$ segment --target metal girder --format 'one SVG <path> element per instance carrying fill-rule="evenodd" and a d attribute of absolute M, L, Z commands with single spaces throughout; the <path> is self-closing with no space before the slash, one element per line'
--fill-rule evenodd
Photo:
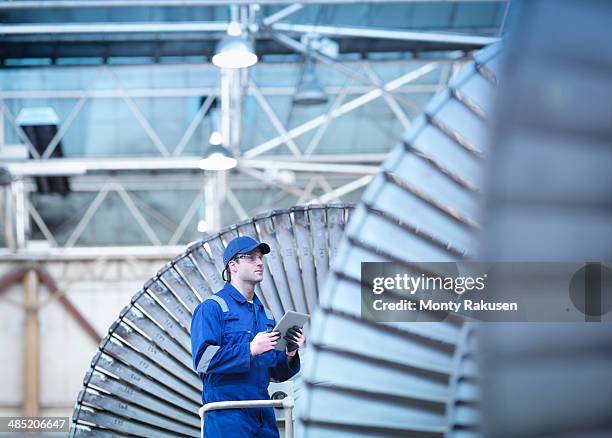
<path fill-rule="evenodd" d="M 115 184 L 113 187 L 116 192 L 124 202 L 133 217 L 147 236 L 151 243 L 158 246 L 162 244 L 154 231 L 148 223 L 142 214 L 140 210 L 135 204 L 133 200 L 124 188 L 119 184 Z"/>
<path fill-rule="evenodd" d="M 222 216 L 224 203 L 225 203 L 227 180 L 227 171 L 217 171 L 215 172 L 211 172 L 206 175 L 205 185 L 204 208 L 205 219 L 208 229 L 213 230 L 217 230 L 221 228 L 223 224 L 223 218 Z"/>
<path fill-rule="evenodd" d="M 242 204 L 238 199 L 232 190 L 228 187 L 227 189 L 226 198 L 229 204 L 241 220 L 246 220 L 249 216 L 247 212 Z"/>
<path fill-rule="evenodd" d="M 299 147 L 288 134 L 285 128 L 272 108 L 253 81 L 249 81 L 249 89 L 254 95 L 259 104 L 279 135 L 282 137 L 284 142 L 293 154 L 297 156 L 302 155 Z"/>
<path fill-rule="evenodd" d="M 17 249 L 16 228 L 16 224 L 15 199 L 11 185 L 0 186 L 0 207 L 2 223 L 1 224 L 3 229 L 5 245 L 12 249 Z"/>
<path fill-rule="evenodd" d="M 294 138 L 312 129 L 320 128 L 306 148 L 309 155 L 315 150 L 322 134 L 333 119 L 346 114 L 380 97 L 387 96 L 387 101 L 394 102 L 391 93 L 410 87 L 409 83 L 431 72 L 438 67 L 438 61 L 418 66 L 413 70 L 384 84 L 374 75 L 364 77 L 375 85 L 354 86 L 354 80 L 347 80 L 344 85 L 334 87 L 338 97 L 329 109 L 324 110 L 322 115 L 289 131 L 283 127 L 263 96 L 266 88 L 251 87 L 251 91 L 275 126 L 279 136 L 243 153 L 238 172 L 251 177 L 251 187 L 246 187 L 248 181 L 244 176 L 238 185 L 232 185 L 232 189 L 261 188 L 261 184 L 253 184 L 253 179 L 266 183 L 266 187 L 279 188 L 278 194 L 298 198 L 307 203 L 317 196 L 322 200 L 338 199 L 343 195 L 364 186 L 372 175 L 380 170 L 379 165 L 387 154 L 326 155 L 258 157 L 261 153 L 285 142 L 292 143 Z M 67 175 L 83 175 L 91 172 L 124 171 L 151 171 L 160 170 L 175 171 L 171 177 L 179 175 L 183 178 L 190 174 L 202 175 L 198 165 L 200 157 L 159 156 L 168 153 L 168 148 L 162 145 L 152 152 L 160 155 L 145 158 L 133 157 L 119 159 L 43 159 L 9 163 L 9 170 L 16 176 Z M 116 191 L 155 248 L 162 244 L 142 216 L 153 217 L 145 204 L 137 205 L 138 199 L 130 197 L 127 192 L 139 190 L 156 190 L 155 185 L 148 185 L 143 189 L 142 180 L 148 177 L 140 175 L 142 188 L 119 190 L 111 185 L 103 189 L 70 236 L 66 246 L 74 245 L 109 191 Z M 148 95 L 170 96 L 173 90 L 127 90 L 114 74 L 118 90 L 81 90 L 57 91 L 59 95 L 66 98 L 78 96 L 79 101 L 73 110 L 69 119 L 73 119 L 85 100 L 94 97 L 94 93 L 100 93 L 100 97 L 122 97 L 128 104 L 132 97 Z M 182 136 L 179 146 L 184 145 L 206 111 L 206 102 L 210 105 L 213 93 L 205 93 L 209 97 Z M 51 232 L 47 233 L 43 217 L 32 207 L 30 214 L 52 246 L 55 239 Z M 179 224 L 172 223 L 170 244 L 177 242 L 189 222 L 186 218 Z M 0 97 L 17 99 L 31 97 L 39 93 L 51 96 L 52 92 L 43 90 L 30 92 L 8 92 Z M 297 182 L 276 181 L 274 175 L 279 170 L 298 172 Z M 304 185 L 312 174 L 319 174 L 319 185 L 323 192 L 317 191 L 314 196 L 311 190 L 303 190 Z M 252 213 L 241 206 L 238 198 L 229 194 L 228 201 L 239 216 Z M 271 87 L 266 90 L 271 93 L 291 93 L 295 87 Z M 158 137 L 150 124 L 139 120 L 149 138 Z M 364 93 L 348 102 L 344 102 L 345 96 L 358 89 Z M 100 181 L 100 176 L 89 175 L 78 179 L 86 182 L 96 178 Z M 198 204 L 194 201 L 191 206 L 188 216 L 192 217 Z M 191 89 L 183 95 L 194 95 L 202 89 Z M 346 63 L 345 68 L 355 70 L 353 63 Z M 193 185 L 189 185 L 189 190 L 199 191 L 201 187 L 193 189 Z M 82 191 L 99 191 L 99 186 L 94 190 L 78 189 Z M 137 107 L 131 110 L 142 115 Z M 435 84 L 429 87 L 437 88 L 441 85 Z M 26 244 L 24 251 L 31 251 Z M 27 183 L 31 189 L 32 184 L 28 179 Z M 397 111 L 398 119 L 403 116 Z"/>
<path fill-rule="evenodd" d="M 361 174 L 374 174 L 380 172 L 380 167 L 375 165 L 332 164 L 326 163 L 304 162 L 279 162 L 276 160 L 244 160 L 239 162 L 239 166 L 245 168 L 274 169 L 281 169 L 297 171 L 314 172 L 319 172 Z"/>
<path fill-rule="evenodd" d="M 213 33 L 203 32 L 188 32 L 184 33 L 111 33 L 79 34 L 77 39 L 74 34 L 4 35 L 2 39 L 3 43 L 0 47 L 0 56 L 4 59 L 40 58 L 53 59 L 62 59 L 68 64 L 75 64 L 69 59 L 80 58 L 87 58 L 97 62 L 101 59 L 104 64 L 114 57 L 150 57 L 152 63 L 157 63 L 162 58 L 169 56 L 192 56 L 202 60 L 207 56 L 213 56 L 216 41 Z M 277 44 L 272 47 L 268 47 L 268 51 L 277 50 Z M 3 68 L 10 68 L 9 63 L 3 62 Z M 262 49 L 265 54 L 266 44 L 262 44 Z"/>
<path fill-rule="evenodd" d="M 72 123 L 75 119 L 86 102 L 88 97 L 82 96 L 77 102 L 74 106 L 69 114 L 59 128 L 57 132 L 48 144 L 40 158 L 47 159 L 52 156 L 53 153 L 59 144 L 61 140 Z"/>
<path fill-rule="evenodd" d="M 371 83 L 378 86 L 372 82 L 369 77 L 365 76 L 358 72 L 346 66 L 337 60 L 315 50 L 311 50 L 304 44 L 284 34 L 277 32 L 272 32 L 271 35 L 275 40 L 298 53 L 311 57 L 330 66 L 349 77 L 354 78 L 357 82 L 366 83 Z"/>
<path fill-rule="evenodd" d="M 293 139 L 317 127 L 324 127 L 329 124 L 332 119 L 339 117 L 381 96 L 393 100 L 392 92 L 430 72 L 438 66 L 437 62 L 427 64 L 416 69 L 387 84 L 383 84 L 376 80 L 376 90 L 369 90 L 361 96 L 339 106 L 335 104 L 328 113 L 317 117 L 289 131 L 286 131 L 261 94 L 255 86 L 251 83 L 250 91 L 254 94 L 279 133 L 278 137 L 269 140 L 243 153 L 245 158 L 251 158 L 287 143 L 294 154 L 301 154 Z M 119 163 L 110 162 L 102 160 L 86 165 L 78 160 L 68 161 L 63 161 L 64 167 L 50 166 L 42 167 L 37 162 L 12 164 L 9 170 L 15 174 L 56 174 L 64 170 L 67 174 L 78 173 L 83 173 L 88 170 L 173 169 L 197 169 L 197 158 L 177 158 L 167 161 L 151 163 L 150 159 L 125 159 Z M 168 149 L 159 138 L 157 134 L 130 97 L 126 95 L 122 87 L 118 95 L 122 97 L 138 120 L 150 139 L 164 157 L 169 155 Z M 312 152 L 316 146 L 316 142 L 309 145 L 308 152 Z M 36 166 L 37 171 L 27 171 L 29 166 Z M 76 114 L 82 105 L 77 105 L 72 113 Z M 184 139 L 181 139 L 180 146 L 184 144 Z M 60 134 L 64 134 L 66 130 L 62 129 Z M 57 139 L 61 138 L 58 132 Z M 407 123 L 407 118 L 402 123 Z M 340 65 L 334 61 L 334 65 Z M 194 127 L 190 126 L 187 131 Z"/>
<path fill-rule="evenodd" d="M 221 173 L 208 174 L 206 188 L 199 187 L 187 212 L 179 224 L 175 224 L 155 209 L 131 194 L 117 180 L 105 181 L 104 186 L 81 191 L 95 191 L 95 197 L 76 218 L 78 222 L 74 226 L 64 243 L 60 243 L 32 203 L 25 198 L 26 189 L 24 186 L 24 197 L 27 203 L 27 209 L 25 213 L 32 217 L 48 243 L 47 246 L 32 246 L 24 239 L 23 244 L 4 253 L 0 250 L 0 259 L 5 258 L 12 259 L 23 256 L 33 259 L 47 256 L 51 250 L 57 255 L 65 251 L 70 253 L 102 206 L 110 193 L 115 192 L 123 202 L 134 220 L 147 237 L 152 247 L 177 244 L 201 204 L 205 203 L 206 220 L 213 231 L 224 225 L 223 218 L 217 214 L 222 211 L 221 205 L 226 199 L 239 217 L 244 218 L 262 211 L 262 204 L 258 204 L 247 211 L 224 181 L 219 180 Z M 247 160 L 245 166 L 239 166 L 238 171 L 264 183 L 268 187 L 279 188 L 278 192 L 270 192 L 298 197 L 302 202 L 313 203 L 316 199 L 341 201 L 340 197 L 364 186 L 379 169 L 378 163 L 372 165 L 353 163 L 314 162 L 310 161 L 295 162 L 290 160 L 280 163 L 274 160 Z M 145 218 L 145 214 L 161 223 L 160 218 L 169 224 L 165 227 L 173 233 L 169 241 L 161 241 Z M 324 194 L 316 198 L 312 193 L 312 188 L 303 192 L 301 188 L 307 177 L 315 173 Z M 306 174 L 298 180 L 286 182 L 274 175 L 280 170 L 302 171 Z M 148 183 L 142 190 L 152 191 L 156 188 Z M 255 185 L 251 182 L 250 189 L 262 189 L 262 184 Z M 50 164 L 57 160 L 40 160 L 41 163 Z M 333 175 L 329 183 L 325 175 Z M 262 203 L 268 208 L 269 199 Z M 357 179 L 353 181 L 353 174 Z"/>
<path fill-rule="evenodd" d="M 263 26 L 268 26 L 287 17 L 300 10 L 304 7 L 304 3 L 295 3 L 265 18 L 262 22 Z"/>
<path fill-rule="evenodd" d="M 186 32 L 224 32 L 228 27 L 228 22 L 136 23 L 124 23 L 98 22 L 78 24 L 68 23 L 0 25 L 0 35 L 70 34 L 97 33 L 163 33 Z M 271 28 L 276 31 L 295 33 L 316 33 L 322 35 L 342 37 L 353 37 L 441 43 L 468 45 L 480 47 L 499 41 L 498 37 L 427 32 L 404 31 L 380 29 L 302 24 L 280 23 L 271 23 Z"/>
<path fill-rule="evenodd" d="M 199 88 L 189 88 L 127 89 L 123 91 L 114 89 L 86 90 L 75 89 L 71 90 L 0 90 L 0 98 L 5 100 L 18 99 L 78 99 L 83 97 L 96 98 L 120 98 L 126 95 L 133 98 L 154 97 L 179 97 L 208 96 L 217 94 L 219 90 L 217 87 L 203 87 Z M 325 93 L 329 95 L 352 94 L 362 94 L 371 90 L 371 86 L 352 84 L 348 86 L 324 86 Z M 394 93 L 434 93 L 440 90 L 441 85 L 431 84 L 410 84 L 398 88 Z M 295 86 L 264 86 L 258 85 L 259 90 L 263 96 L 293 96 L 296 90 Z M 246 95 L 253 95 L 254 91 L 246 89 Z M 360 64 L 361 62 L 344 63 L 348 65 Z M 445 64 L 446 60 L 440 60 L 441 64 Z"/>
<path fill-rule="evenodd" d="M 166 57 L 193 57 L 198 60 L 209 59 L 215 54 L 216 34 L 208 32 L 186 32 L 184 33 L 131 33 L 81 34 L 76 39 L 74 34 L 28 35 L 7 35 L 2 37 L 3 43 L 0 47 L 0 55 L 1 59 L 44 58 L 50 60 L 62 60 L 53 65 L 83 65 L 71 58 L 92 58 L 98 63 L 107 63 L 114 58 L 113 63 L 120 63 L 124 57 L 148 57 L 148 64 L 159 64 L 164 65 Z M 348 54 L 377 52 L 394 53 L 401 57 L 406 53 L 419 53 L 432 51 L 471 50 L 473 46 L 457 44 L 453 45 L 446 43 L 418 42 L 354 37 L 350 38 L 336 38 L 341 54 Z M 264 62 L 268 55 L 279 55 L 294 54 L 292 50 L 271 39 L 257 39 L 257 53 Z M 3 68 L 19 68 L 4 61 Z M 498 30 L 491 28 L 491 33 Z M 49 63 L 43 67 L 49 68 Z"/>
<path fill-rule="evenodd" d="M 75 159 L 67 158 L 63 159 L 31 160 L 23 162 L 8 163 L 6 166 L 11 173 L 16 176 L 42 176 L 83 174 L 88 172 L 103 171 L 117 171 L 140 170 L 144 171 L 163 170 L 201 170 L 198 166 L 200 157 L 158 157 L 140 158 L 128 157 L 119 159 Z M 266 167 L 299 171 L 332 172 L 344 173 L 355 163 L 366 162 L 377 163 L 383 160 L 386 154 L 358 154 L 354 156 L 322 155 L 312 155 L 308 157 L 281 156 L 275 157 L 271 160 L 259 159 L 260 160 L 240 159 L 240 166 L 250 168 L 262 168 Z"/>
<path fill-rule="evenodd" d="M 207 95 L 207 97 L 202 104 L 183 135 L 172 153 L 173 156 L 177 156 L 181 154 L 187 144 L 195 132 L 198 126 L 204 118 L 214 101 L 217 95 L 211 93 Z"/>
<path fill-rule="evenodd" d="M 332 115 L 343 102 L 349 93 L 349 89 L 352 82 L 351 78 L 347 78 L 344 86 L 341 92 L 336 97 L 331 105 L 325 114 L 326 120 L 317 130 L 310 141 L 305 150 L 304 155 L 309 156 L 317 149 L 332 120 L 333 120 Z"/>
<path fill-rule="evenodd" d="M 27 209 L 30 216 L 38 227 L 49 244 L 53 246 L 58 246 L 57 242 L 55 238 L 42 218 L 37 210 L 32 204 L 28 198 L 27 201 Z"/>
<path fill-rule="evenodd" d="M 152 245 L 157 246 L 163 245 L 156 234 L 143 216 L 141 211 L 135 204 L 133 200 L 124 188 L 117 182 L 111 181 L 104 185 L 93 200 L 89 205 L 85 213 L 65 243 L 65 247 L 71 247 L 75 245 L 85 229 L 91 221 L 104 201 L 109 192 L 113 191 L 117 193 L 137 223 L 150 241 Z"/>
<path fill-rule="evenodd" d="M 129 97 L 125 96 L 124 100 L 131 112 L 137 120 L 153 144 L 158 150 L 161 154 L 161 155 L 166 157 L 170 156 L 170 153 L 165 145 L 155 130 L 151 125 L 136 103 Z"/>
<path fill-rule="evenodd" d="M 333 26 L 283 23 L 275 23 L 270 26 L 276 31 L 295 33 L 315 33 L 321 35 L 344 37 L 364 37 L 369 38 L 440 43 L 471 45 L 476 47 L 480 47 L 500 41 L 498 37 L 492 37 L 446 33 L 422 32 L 356 27 Z"/>
<path fill-rule="evenodd" d="M 267 177 L 264 172 L 257 169 L 252 169 L 241 167 L 237 167 L 237 170 L 244 175 L 254 179 L 267 185 L 266 187 L 275 186 L 286 192 L 294 195 L 298 197 L 302 196 L 303 192 L 299 189 L 292 185 L 282 183 L 274 180 Z"/>
<path fill-rule="evenodd" d="M 97 8 L 102 7 L 106 8 L 117 7 L 189 7 L 212 6 L 245 5 L 251 5 L 253 0 L 133 0 L 66 0 L 44 1 L 32 1 L 24 0 L 22 1 L 12 1 L 0 3 L 0 9 L 30 9 L 53 8 Z M 487 2 L 485 3 L 498 2 L 502 3 L 508 0 L 372 0 L 368 1 L 350 0 L 301 0 L 300 4 L 343 4 L 366 3 L 454 3 L 458 2 L 473 3 Z M 256 3 L 263 5 L 285 5 L 295 3 L 290 0 L 261 0 Z"/>
<path fill-rule="evenodd" d="M 66 247 L 72 247 L 76 242 L 97 211 L 100 206 L 103 202 L 110 189 L 111 183 L 107 183 L 102 187 L 88 207 L 84 214 L 68 238 L 65 244 Z"/>
<path fill-rule="evenodd" d="M 182 22 L 180 23 L 83 23 L 79 24 L 65 23 L 39 24 L 0 25 L 0 35 L 30 35 L 41 34 L 45 35 L 56 34 L 109 33 L 154 33 L 193 32 L 224 32 L 227 28 L 228 22 Z"/>
<path fill-rule="evenodd" d="M 390 93 L 385 93 L 383 97 L 385 101 L 398 120 L 402 125 L 404 129 L 408 129 L 411 125 L 411 123 L 407 116 L 399 104 L 396 98 Z M 369 63 L 365 63 L 364 67 L 367 74 L 373 81 L 381 86 L 384 83 Z"/>
<path fill-rule="evenodd" d="M 363 74 L 356 70 L 350 68 L 341 62 L 319 51 L 310 50 L 306 45 L 278 32 L 272 32 L 273 38 L 282 44 L 300 53 L 318 60 L 328 65 L 346 76 L 359 82 L 372 84 L 376 89 L 382 93 L 386 101 L 391 101 L 390 107 L 396 115 L 405 126 L 409 125 L 409 121 L 400 115 L 401 109 L 390 92 L 374 73 Z M 365 68 L 369 67 L 366 63 Z"/>
<path fill-rule="evenodd" d="M 326 123 L 330 119 L 339 117 L 376 99 L 381 96 L 386 92 L 390 92 L 429 73 L 438 67 L 437 61 L 424 65 L 389 82 L 378 88 L 372 90 L 352 100 L 341 105 L 330 114 L 321 115 L 288 131 L 288 134 L 292 139 L 299 136 Z M 242 155 L 246 158 L 253 158 L 279 146 L 284 143 L 284 136 L 278 136 L 250 149 Z"/>
<path fill-rule="evenodd" d="M 197 193 L 189 207 L 183 216 L 181 221 L 176 228 L 168 243 L 170 245 L 176 245 L 184 233 L 187 227 L 190 222 L 194 217 L 203 201 L 203 197 L 205 193 L 206 188 L 206 184 L 203 184 Z"/>
<path fill-rule="evenodd" d="M 335 189 L 328 191 L 323 195 L 317 198 L 312 199 L 307 203 L 313 204 L 326 203 L 330 202 L 335 201 L 341 196 L 345 195 L 368 185 L 374 176 L 372 175 L 366 175 L 356 180 Z"/>
<path fill-rule="evenodd" d="M 222 143 L 224 147 L 228 148 L 237 154 L 239 151 L 242 123 L 243 91 L 243 83 L 247 83 L 249 73 L 248 69 L 234 69 L 222 68 L 220 76 L 220 101 L 221 105 L 220 118 L 220 126 L 216 129 L 220 129 Z"/>
<path fill-rule="evenodd" d="M 14 218 L 9 218 L 13 221 L 14 233 L 14 248 L 23 248 L 26 244 L 26 238 L 28 230 L 26 199 L 26 195 L 23 181 L 19 180 L 16 180 L 11 183 L 11 195 L 12 197 Z"/>
<path fill-rule="evenodd" d="M 24 261 L 29 262 L 34 261 L 57 260 L 96 260 L 101 257 L 105 257 L 111 259 L 123 259 L 127 257 L 133 257 L 140 259 L 167 260 L 184 250 L 185 245 L 164 245 L 162 246 L 114 246 L 92 247 L 54 248 L 45 249 L 44 251 L 32 249 L 24 249 L 14 252 L 4 249 L 0 249 L 0 261 Z"/>

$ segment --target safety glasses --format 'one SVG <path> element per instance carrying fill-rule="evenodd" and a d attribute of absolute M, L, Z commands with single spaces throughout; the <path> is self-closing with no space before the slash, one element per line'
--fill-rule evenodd
<path fill-rule="evenodd" d="M 244 254 L 238 255 L 233 259 L 235 260 L 242 259 L 248 262 L 249 263 L 254 263 L 257 261 L 263 261 L 264 255 L 259 253 L 255 253 L 257 254 Z"/>

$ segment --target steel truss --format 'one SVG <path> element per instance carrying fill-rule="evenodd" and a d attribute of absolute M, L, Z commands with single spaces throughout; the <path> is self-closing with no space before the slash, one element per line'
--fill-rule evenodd
<path fill-rule="evenodd" d="M 361 154 L 341 156 L 317 155 L 318 146 L 324 134 L 334 120 L 382 97 L 399 123 L 406 128 L 411 122 L 397 101 L 407 102 L 406 93 L 429 92 L 444 85 L 451 71 L 463 61 L 446 61 L 423 62 L 414 69 L 384 84 L 367 62 L 358 63 L 365 73 L 356 73 L 355 65 L 349 66 L 325 58 L 327 63 L 348 77 L 342 87 L 327 87 L 335 99 L 324 113 L 292 129 L 286 128 L 267 100 L 270 95 L 290 95 L 295 90 L 291 87 L 261 87 L 251 78 L 246 84 L 246 93 L 252 95 L 276 131 L 277 135 L 242 152 L 239 167 L 234 171 L 229 184 L 218 181 L 207 184 L 209 193 L 214 193 L 216 187 L 227 187 L 214 203 L 206 199 L 206 185 L 192 191 L 195 195 L 181 221 L 176 223 L 154 208 L 145 204 L 127 190 L 121 176 L 121 171 L 198 171 L 198 157 L 183 155 L 184 149 L 199 125 L 218 90 L 201 88 L 130 90 L 123 85 L 111 67 L 103 66 L 116 80 L 116 90 L 94 90 L 95 76 L 87 89 L 55 91 L 10 91 L 0 93 L 0 113 L 17 131 L 24 144 L 36 159 L 8 163 L 9 170 L 16 179 L 5 193 L 5 201 L 13 209 L 5 209 L 7 223 L 5 240 L 13 254 L 30 254 L 36 257 L 36 250 L 29 248 L 27 239 L 30 220 L 39 228 L 51 249 L 45 250 L 50 254 L 79 251 L 75 245 L 109 193 L 116 193 L 148 240 L 151 248 L 174 247 L 181 241 L 186 228 L 201 209 L 203 198 L 208 210 L 221 210 L 218 202 L 226 202 L 240 219 L 257 214 L 243 206 L 236 190 L 266 187 L 276 191 L 275 200 L 291 195 L 298 203 L 320 203 L 343 200 L 344 196 L 363 188 L 378 171 L 385 154 Z M 157 155 L 145 159 L 137 158 L 107 159 L 87 158 L 53 159 L 49 158 L 76 118 L 88 99 L 122 98 L 135 117 L 143 133 L 155 146 Z M 22 182 L 35 175 L 68 175 L 87 175 L 76 178 L 81 182 L 93 177 L 102 184 L 96 188 L 78 190 L 95 191 L 96 195 L 79 219 L 66 242 L 60 245 L 30 199 L 31 185 Z M 77 98 L 76 103 L 43 153 L 38 155 L 6 104 L 6 100 L 42 97 L 51 98 Z M 191 96 L 204 94 L 208 96 L 176 145 L 166 145 L 132 98 L 144 96 Z M 170 240 L 162 241 L 151 226 L 146 217 L 160 218 L 172 231 Z M 418 85 L 412 83 L 437 69 L 442 69 L 440 84 Z M 315 134 L 304 151 L 297 146 L 295 139 L 313 130 Z M 292 155 L 268 157 L 264 155 L 285 144 Z M 120 172 L 114 179 L 101 179 L 88 173 L 101 171 Z M 149 177 L 150 187 L 164 185 L 162 176 Z M 224 225 L 223 218 L 213 220 L 214 230 Z M 293 41 L 300 49 L 298 41 L 285 37 L 284 42 Z M 360 93 L 357 97 L 347 100 L 346 95 Z M 271 209 L 274 205 L 261 205 L 262 209 Z"/>

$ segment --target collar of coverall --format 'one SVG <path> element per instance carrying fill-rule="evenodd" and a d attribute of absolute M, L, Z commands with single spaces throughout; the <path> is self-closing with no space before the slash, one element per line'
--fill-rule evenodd
<path fill-rule="evenodd" d="M 226 281 L 225 288 L 228 292 L 229 292 L 230 296 L 240 303 L 244 303 L 248 301 L 246 299 L 231 283 L 227 282 Z M 254 294 L 253 303 L 258 305 L 259 307 L 263 307 L 263 305 L 259 299 L 256 294 Z"/>

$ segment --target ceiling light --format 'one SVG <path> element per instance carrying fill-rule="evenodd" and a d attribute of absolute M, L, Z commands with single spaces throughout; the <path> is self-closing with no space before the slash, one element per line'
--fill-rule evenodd
<path fill-rule="evenodd" d="M 317 105 L 327 103 L 328 97 L 320 83 L 316 75 L 311 56 L 306 55 L 302 75 L 292 102 L 297 105 Z"/>
<path fill-rule="evenodd" d="M 237 160 L 228 149 L 218 144 L 211 144 L 206 151 L 203 158 L 199 162 L 199 167 L 204 170 L 220 171 L 234 168 L 237 164 Z"/>
<path fill-rule="evenodd" d="M 206 221 L 202 219 L 200 219 L 197 224 L 197 231 L 201 233 L 203 233 L 209 231 L 209 227 Z"/>
<path fill-rule="evenodd" d="M 253 44 L 242 31 L 238 23 L 232 22 L 228 27 L 227 34 L 221 40 L 216 47 L 215 54 L 212 59 L 213 64 L 221 68 L 247 68 L 257 63 L 258 58 L 254 50 Z"/>
<path fill-rule="evenodd" d="M 220 131 L 213 131 L 210 136 L 209 139 L 209 143 L 212 145 L 220 145 L 222 141 L 222 138 L 220 133 L 218 132 Z"/>
<path fill-rule="evenodd" d="M 235 21 L 233 21 L 229 23 L 227 30 L 227 34 L 231 36 L 240 36 L 242 32 L 241 24 Z"/>

